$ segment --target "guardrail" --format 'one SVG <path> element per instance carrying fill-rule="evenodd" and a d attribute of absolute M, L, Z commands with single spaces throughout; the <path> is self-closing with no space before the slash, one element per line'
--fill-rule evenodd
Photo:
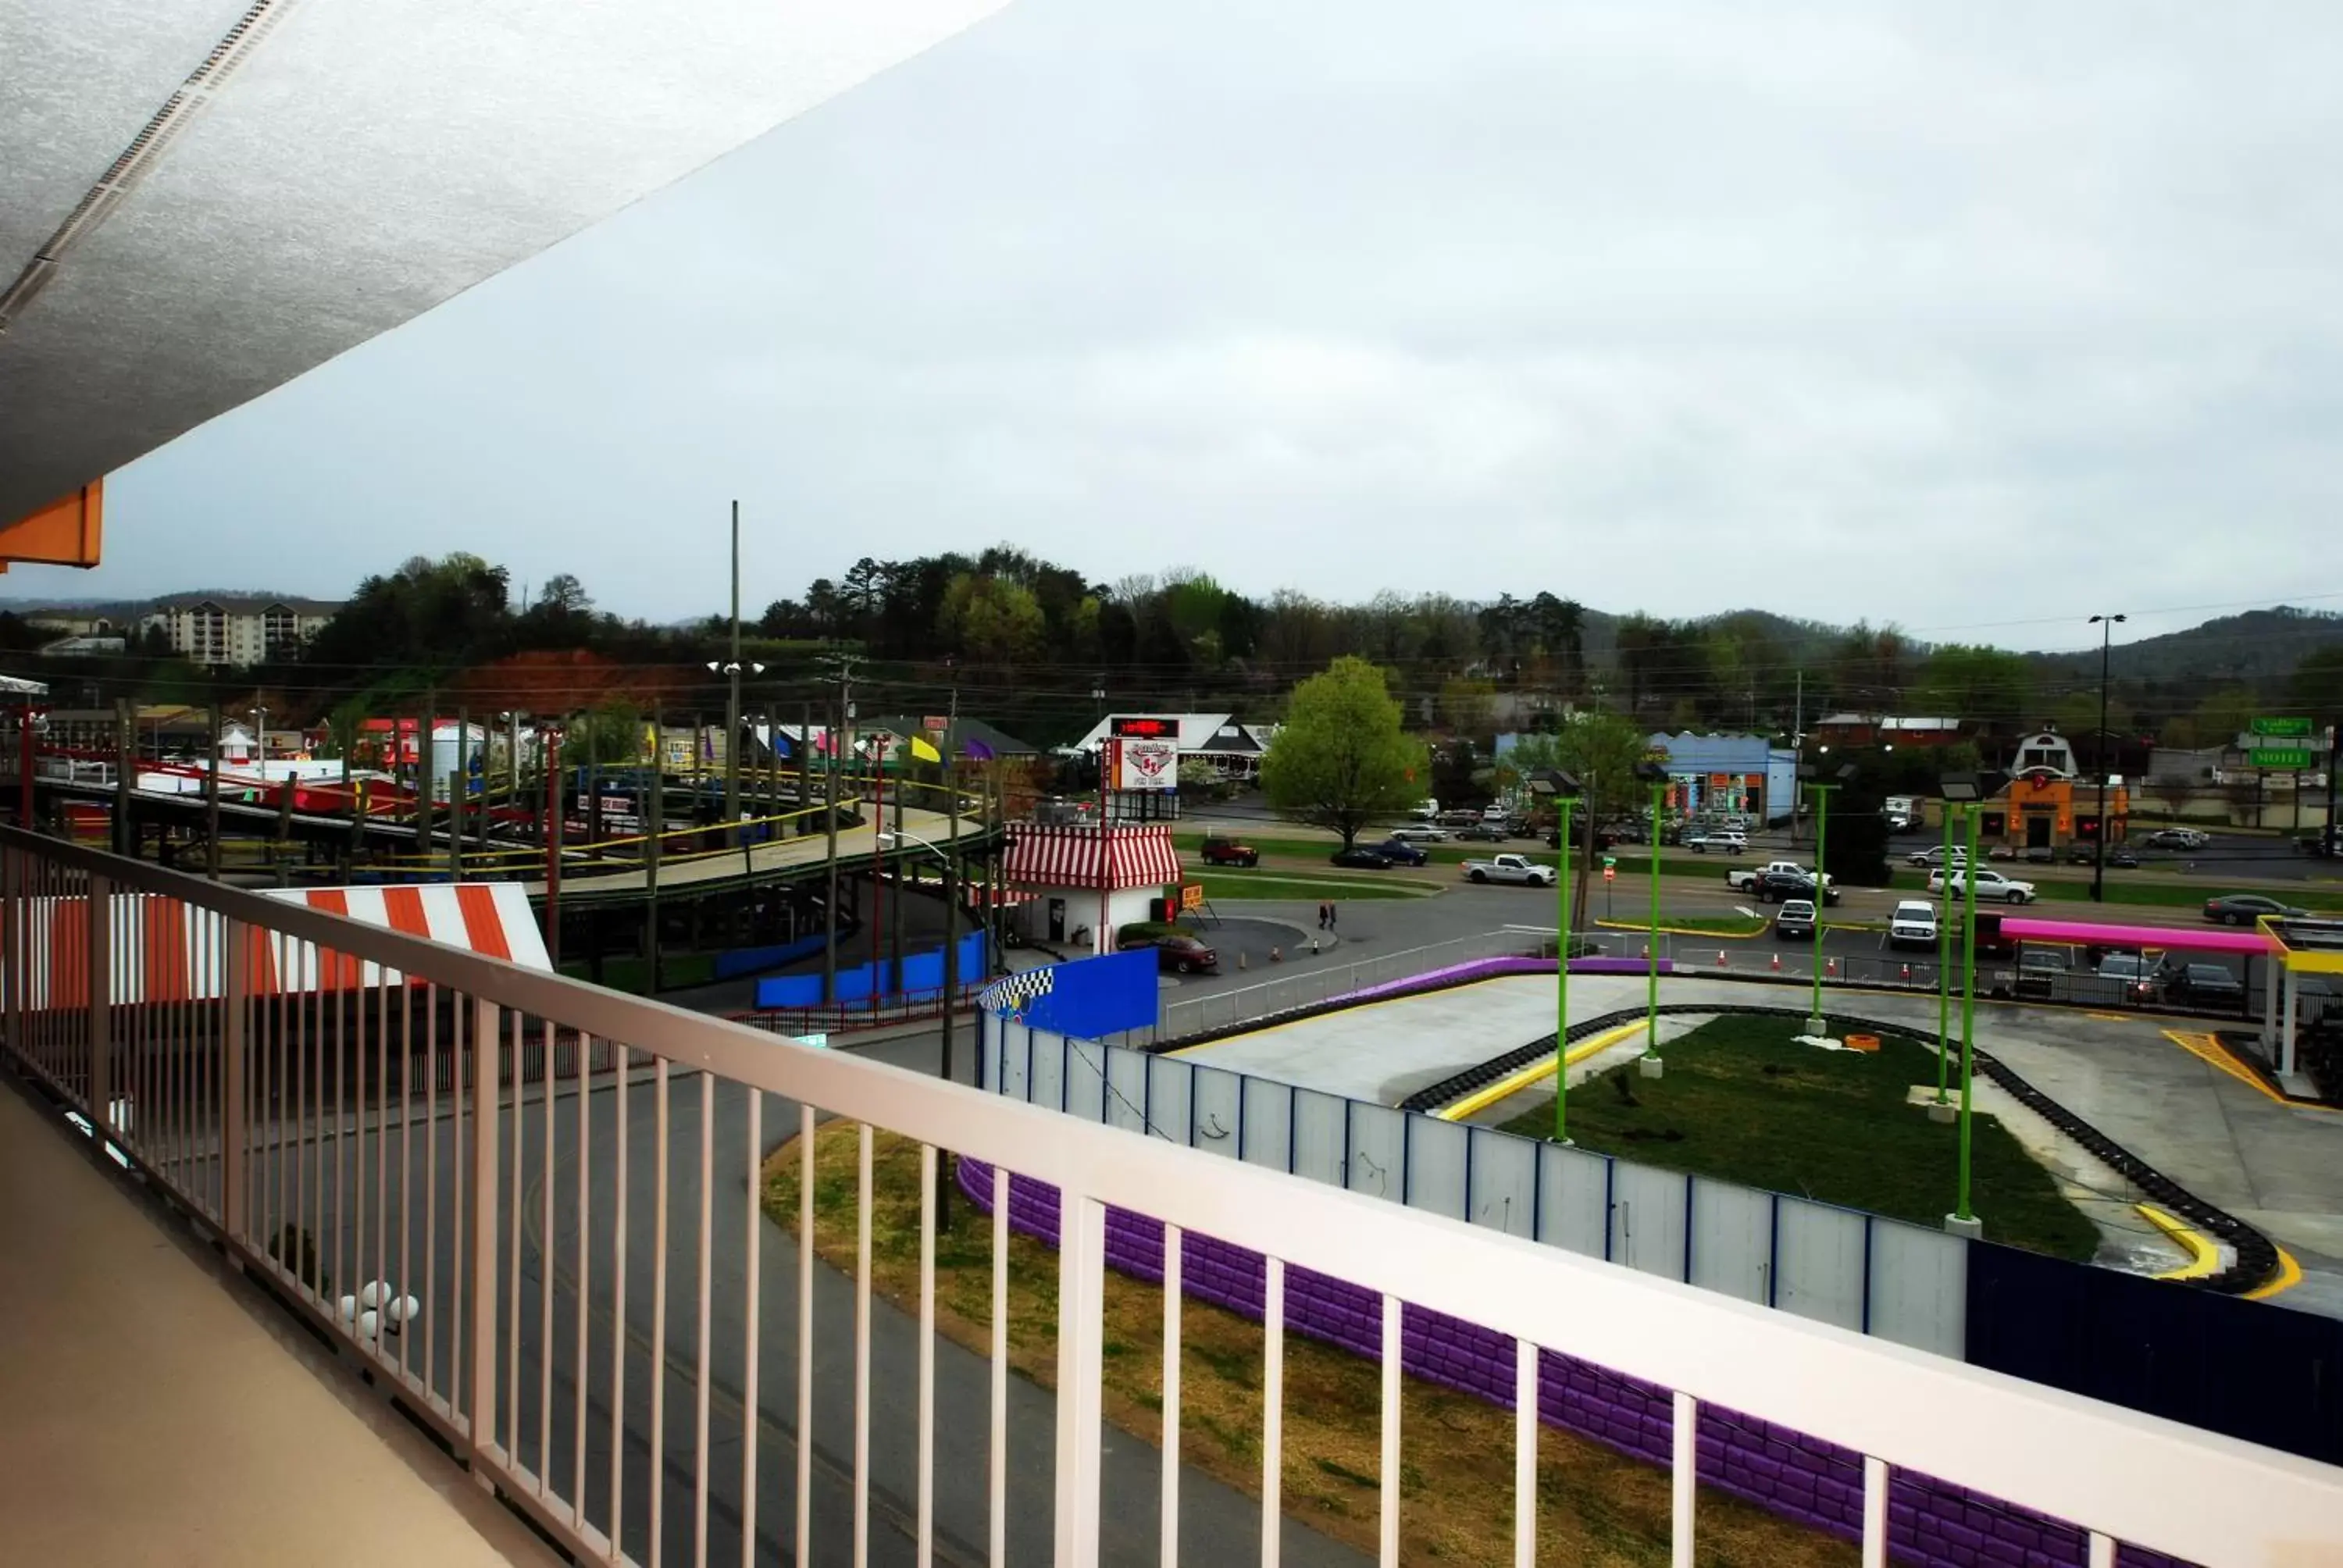
<path fill-rule="evenodd" d="M 2118 1540 L 2208 1563 L 2314 1557 L 2343 1540 L 2343 1473 L 1439 1217 L 469 953 L 9 829 L 0 833 L 0 967 L 8 1054 L 155 1185 L 173 1195 L 566 1550 L 598 1561 L 811 1560 L 818 1516 L 864 1561 L 874 1531 L 899 1530 L 922 1561 L 942 1529 L 1006 1559 L 1012 1534 L 1066 1565 L 1101 1561 L 1104 1287 L 1111 1210 L 1221 1242 L 1264 1257 L 1261 1561 L 1279 1561 L 1287 1290 L 1314 1275 L 1381 1301 L 1381 1556 L 1399 1559 L 1403 1303 L 1463 1322 L 1514 1346 L 1516 1559 L 1534 1561 L 1542 1349 L 1661 1390 L 1674 1563 L 1694 1560 L 1704 1418 L 1735 1411 L 1858 1455 L 1864 1562 L 1885 1564 L 1896 1474 L 1910 1470 L 2091 1530 L 2090 1562 L 2112 1564 Z M 1056 1367 L 1047 1477 L 1024 1429 L 1011 1462 L 1005 1344 L 994 1338 L 989 1432 L 937 1421 L 934 1257 L 939 1165 L 950 1150 L 991 1170 L 994 1319 L 1008 1298 L 1010 1171 L 1054 1189 Z M 757 1174 L 772 1142 L 795 1132 L 804 1226 L 813 1223 L 815 1124 L 824 1114 L 859 1124 L 854 1312 L 816 1313 L 812 1249 L 769 1272 Z M 921 1183 L 916 1335 L 875 1331 L 870 1272 L 874 1134 L 886 1129 L 917 1147 Z M 124 974 L 129 922 L 173 930 L 225 963 L 225 998 L 179 1000 L 166 973 Z M 548 1078 L 500 1089 L 503 1063 L 568 1030 L 608 1045 L 611 1074 L 596 1081 L 589 1051 L 554 1052 Z M 913 1432 L 873 1445 L 873 1360 L 913 1393 Z M 1179 1517 L 1178 1355 L 1162 1389 L 1162 1518 Z M 407 1064 L 447 1058 L 455 1093 L 434 1097 Z M 1165 1342 L 1182 1343 L 1177 1289 L 1164 1293 Z M 46 966 L 50 1007 L 26 1006 L 32 966 Z M 940 1492 L 939 1459 L 985 1479 Z M 850 1452 L 824 1450 L 806 1434 L 851 1431 Z"/>

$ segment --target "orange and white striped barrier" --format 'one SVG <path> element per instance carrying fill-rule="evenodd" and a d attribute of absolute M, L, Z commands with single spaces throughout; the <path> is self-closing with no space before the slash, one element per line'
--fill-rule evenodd
<path fill-rule="evenodd" d="M 262 895 L 548 972 L 553 968 L 524 890 L 517 884 L 440 884 L 260 890 Z M 116 893 L 112 898 L 108 995 L 116 1005 L 213 1000 L 224 996 L 227 958 L 225 922 L 176 899 L 148 893 Z M 90 914 L 85 896 L 29 898 L 18 905 L 27 952 L 25 1008 L 35 1010 L 84 1007 L 89 1002 Z M 405 984 L 401 971 L 263 928 L 244 927 L 246 993 L 258 996 Z"/>

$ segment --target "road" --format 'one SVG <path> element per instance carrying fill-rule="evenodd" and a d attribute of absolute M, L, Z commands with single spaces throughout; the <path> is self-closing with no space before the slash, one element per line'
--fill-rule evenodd
<path fill-rule="evenodd" d="M 659 1163 L 656 1084 L 591 1091 L 581 1131 L 576 1094 L 557 1093 L 549 1131 L 542 1101 L 533 1090 L 520 1118 L 517 1184 L 509 1135 L 500 1182 L 500 1312 L 525 1328 L 498 1393 L 500 1433 L 532 1473 L 547 1462 L 557 1494 L 577 1494 L 579 1389 L 588 1411 L 583 1446 L 586 1512 L 598 1525 L 608 1518 L 611 1407 L 623 1408 L 628 1442 L 620 1532 L 631 1553 L 646 1561 L 649 1539 L 656 1238 Z M 752 1186 L 749 1090 L 678 1074 L 669 1087 L 663 1490 L 659 1534 L 670 1561 L 690 1561 L 698 1518 L 692 1479 L 698 1428 L 702 1127 L 713 1129 L 707 1201 L 714 1236 L 708 1290 L 709 1480 L 706 1513 L 711 1563 L 739 1562 L 744 1394 L 750 1312 L 746 1238 Z M 450 1181 L 426 1194 L 426 1173 L 454 1170 L 456 1121 L 446 1115 L 407 1132 L 416 1160 L 404 1270 L 400 1265 L 397 1125 L 390 1128 L 382 1273 L 427 1302 L 423 1329 L 407 1332 L 407 1352 L 443 1391 L 454 1375 L 463 1255 Z M 765 1555 L 788 1555 L 794 1534 L 797 1252 L 792 1237 L 759 1215 L 757 1529 Z M 818 1262 L 814 1271 L 813 1560 L 850 1563 L 854 1286 L 848 1275 Z M 873 1306 L 870 1446 L 872 1563 L 912 1563 L 915 1486 L 917 1320 L 880 1302 Z M 936 1368 L 938 1561 L 971 1565 L 985 1561 L 990 1363 L 940 1338 Z M 338 1285 L 376 1274 L 377 1211 L 357 1211 L 381 1141 L 371 1136 L 304 1144 L 313 1168 L 298 1190 Z M 1052 1531 L 1055 1407 L 1052 1396 L 1013 1376 L 1010 1387 L 1009 1558 L 1045 1561 Z M 1160 1452 L 1111 1427 L 1104 1438 L 1101 1557 L 1108 1563 L 1156 1562 Z M 1206 1563 L 1258 1557 L 1259 1504 L 1189 1467 L 1182 1479 L 1182 1553 Z M 1314 1568 L 1357 1565 L 1359 1555 L 1289 1519 L 1281 1536 L 1285 1561 Z M 932 1035 L 870 1048 L 871 1058 L 931 1071 L 936 1054 Z M 768 1151 L 796 1132 L 798 1107 L 766 1096 L 760 1143 Z M 345 1159 L 346 1214 L 315 1196 L 333 1190 L 336 1161 Z M 623 1269 L 612 1268 L 622 1190 L 628 1243 Z M 624 1387 L 614 1396 L 613 1352 L 623 1316 Z M 578 1250 L 581 1162 L 588 1239 L 582 1268 Z M 627 1105 L 623 1190 L 618 1128 L 621 1093 Z M 589 1307 L 580 1363 L 578 1282 Z M 517 1280 L 512 1194 L 520 1191 Z M 982 1223 L 963 1206 L 959 1223 Z"/>

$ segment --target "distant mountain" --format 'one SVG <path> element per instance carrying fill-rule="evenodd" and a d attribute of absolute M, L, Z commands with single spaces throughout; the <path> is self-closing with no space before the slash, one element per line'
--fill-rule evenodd
<path fill-rule="evenodd" d="M 2129 682 L 2187 681 L 2200 689 L 2225 683 L 2258 684 L 2283 681 L 2308 653 L 2343 642 L 2343 614 L 2283 606 L 2212 619 L 2187 629 L 2116 645 L 2112 661 L 2116 679 Z M 2030 653 L 2026 656 L 2042 679 L 2097 679 L 2101 658 L 2097 649 L 2072 652 Z"/>

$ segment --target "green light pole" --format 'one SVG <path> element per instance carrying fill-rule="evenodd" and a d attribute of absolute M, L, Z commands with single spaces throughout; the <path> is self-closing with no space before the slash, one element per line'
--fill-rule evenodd
<path fill-rule="evenodd" d="M 1554 1057 L 1555 1100 L 1554 1142 L 1570 1144 L 1566 1125 L 1568 1015 L 1568 979 L 1570 956 L 1572 813 L 1579 789 L 1578 781 L 1570 774 L 1554 769 L 1531 780 L 1534 792 L 1552 794 L 1558 811 L 1557 839 L 1558 853 L 1557 994 L 1557 1027 Z"/>
<path fill-rule="evenodd" d="M 1938 967 L 1939 995 L 1938 1067 L 1936 1101 L 1931 1115 L 1939 1118 L 1949 1114 L 1948 1081 L 1950 1056 L 1949 1014 L 1952 960 L 1951 942 L 1950 899 L 1943 900 L 1938 911 Z M 1954 833 L 1952 803 L 1948 799 L 1943 802 L 1943 869 L 1948 889 L 1953 858 Z"/>
<path fill-rule="evenodd" d="M 1814 925 L 1811 966 L 1812 1000 L 1806 1030 L 1816 1037 L 1826 1033 L 1827 1022 L 1822 1005 L 1822 983 L 1824 972 L 1825 911 L 1828 909 L 1825 862 L 1828 799 L 1855 771 L 1853 764 L 1845 764 L 1838 769 L 1834 782 L 1818 782 L 1813 767 L 1802 767 L 1800 775 L 1807 780 L 1805 788 L 1816 797 L 1816 859 L 1813 880 Z"/>
<path fill-rule="evenodd" d="M 1974 1214 L 1971 1202 L 1975 991 L 1976 984 L 1976 898 L 1973 870 L 1977 859 L 1979 820 L 1976 802 L 1982 798 L 1979 784 L 1974 776 L 1948 777 L 1943 785 L 1946 800 L 1962 802 L 1965 808 L 1966 856 L 1963 869 L 1963 921 L 1962 1079 L 1958 1118 L 1956 1209 L 1946 1221 L 1946 1231 L 1969 1237 L 1982 1236 L 1982 1223 Z M 1946 885 L 1949 890 L 1951 868 L 1945 868 Z"/>
<path fill-rule="evenodd" d="M 1646 1047 L 1641 1059 L 1643 1077 L 1660 1077 L 1663 1067 L 1657 1047 L 1661 850 L 1662 829 L 1668 775 L 1664 765 L 1648 762 L 1639 765 L 1638 771 L 1652 786 L 1652 823 L 1649 836 L 1649 931 L 1647 939 L 1647 997 Z"/>

